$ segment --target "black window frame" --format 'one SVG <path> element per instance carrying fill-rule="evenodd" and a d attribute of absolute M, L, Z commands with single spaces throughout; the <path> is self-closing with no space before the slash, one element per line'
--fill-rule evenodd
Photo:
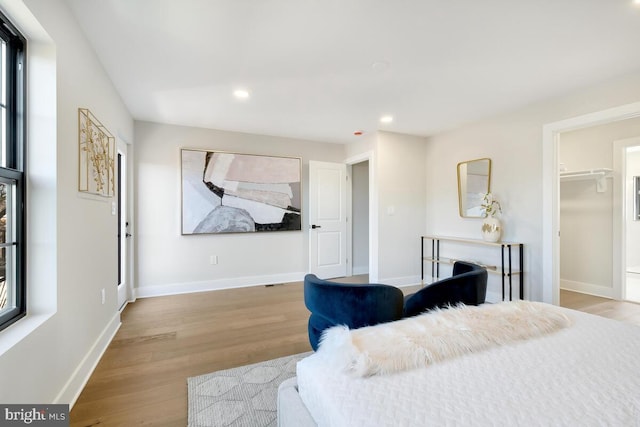
<path fill-rule="evenodd" d="M 6 142 L 7 153 L 0 153 L 5 159 L 6 167 L 0 166 L 0 178 L 15 183 L 14 195 L 15 209 L 15 217 L 13 223 L 15 227 L 15 241 L 10 243 L 16 248 L 12 260 L 15 275 L 15 283 L 11 284 L 15 297 L 15 306 L 0 314 L 0 331 L 27 315 L 26 262 L 26 88 L 26 52 L 27 44 L 26 39 L 17 29 L 4 14 L 0 12 L 0 37 L 6 44 Z"/>

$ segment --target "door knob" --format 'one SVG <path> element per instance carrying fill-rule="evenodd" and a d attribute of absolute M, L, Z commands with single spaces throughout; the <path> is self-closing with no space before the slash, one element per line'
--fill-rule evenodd
<path fill-rule="evenodd" d="M 322 227 L 314 224 L 312 224 L 311 227 L 313 229 L 321 228 Z"/>

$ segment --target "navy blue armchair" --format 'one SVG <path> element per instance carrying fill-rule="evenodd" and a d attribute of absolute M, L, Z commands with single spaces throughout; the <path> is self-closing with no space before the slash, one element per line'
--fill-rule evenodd
<path fill-rule="evenodd" d="M 312 274 L 307 274 L 304 279 L 304 299 L 306 307 L 311 313 L 308 323 L 308 331 L 310 343 L 314 351 L 317 350 L 322 333 L 327 328 L 338 325 L 345 325 L 353 329 L 401 319 L 403 315 L 403 294 L 401 290 L 392 286 L 380 284 L 346 284 L 323 280 Z"/>
<path fill-rule="evenodd" d="M 442 308 L 455 305 L 461 303 L 468 305 L 479 305 L 485 302 L 487 285 L 487 270 L 483 267 L 469 262 L 455 261 L 453 269 L 452 277 L 437 281 L 425 287 L 416 293 L 408 295 L 404 298 L 404 317 L 409 317 L 417 315 L 425 311 L 436 308 Z"/>

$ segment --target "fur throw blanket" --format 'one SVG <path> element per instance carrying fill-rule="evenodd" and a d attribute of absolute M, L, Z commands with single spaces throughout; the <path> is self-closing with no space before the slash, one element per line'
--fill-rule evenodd
<path fill-rule="evenodd" d="M 570 325 L 570 319 L 555 306 L 529 301 L 517 301 L 475 306 L 461 305 L 447 309 L 430 311 L 420 315 L 388 323 L 351 330 L 342 325 L 329 328 L 323 333 L 317 355 L 322 358 L 333 368 L 358 377 L 392 373 L 427 366 L 445 360 L 503 345 L 548 334 Z"/>

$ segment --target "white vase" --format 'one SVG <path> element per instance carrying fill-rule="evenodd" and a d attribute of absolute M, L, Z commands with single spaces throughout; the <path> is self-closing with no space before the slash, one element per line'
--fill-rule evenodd
<path fill-rule="evenodd" d="M 502 227 L 501 222 L 498 218 L 491 216 L 487 216 L 483 221 L 482 228 L 481 230 L 483 239 L 488 242 L 498 242 L 500 239 L 502 231 Z"/>

